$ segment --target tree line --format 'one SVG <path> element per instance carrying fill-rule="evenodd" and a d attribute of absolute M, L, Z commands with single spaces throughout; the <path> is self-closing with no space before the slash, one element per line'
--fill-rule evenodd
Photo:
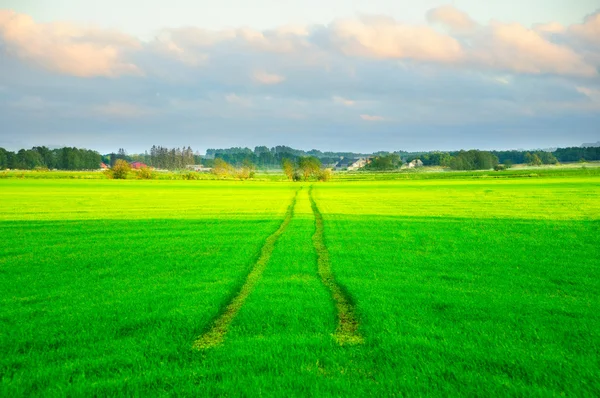
<path fill-rule="evenodd" d="M 279 168 L 284 160 L 289 160 L 293 165 L 305 158 L 314 158 L 319 160 L 320 164 L 327 166 L 333 165 L 343 158 L 355 158 L 368 156 L 372 159 L 365 169 L 378 170 L 393 170 L 399 168 L 403 163 L 418 159 L 426 166 L 440 166 L 460 170 L 490 169 L 500 165 L 504 167 L 525 163 L 533 165 L 554 164 L 561 162 L 590 161 L 600 160 L 600 147 L 578 147 L 558 148 L 553 151 L 520 151 L 516 150 L 504 151 L 481 151 L 477 150 L 446 152 L 439 151 L 423 152 L 409 152 L 403 151 L 387 152 L 383 151 L 370 154 L 347 152 L 323 152 L 316 149 L 305 151 L 285 146 L 268 147 L 264 146 L 256 146 L 254 150 L 244 147 L 235 147 L 223 149 L 208 149 L 205 157 L 193 151 L 191 147 L 171 148 L 153 145 L 151 149 L 141 154 L 128 154 L 122 147 L 118 152 L 104 155 L 92 150 L 69 147 L 50 149 L 44 146 L 38 146 L 13 152 L 0 147 L 0 169 L 36 169 L 85 170 L 98 169 L 101 161 L 113 167 L 118 160 L 123 160 L 128 162 L 139 161 L 157 169 L 177 170 L 193 164 L 213 167 L 216 159 L 220 159 L 238 169 L 249 166 L 264 168 Z"/>
<path fill-rule="evenodd" d="M 348 152 L 324 152 L 314 149 L 307 151 L 296 149 L 286 146 L 277 146 L 270 148 L 266 146 L 256 146 L 253 150 L 249 148 L 236 147 L 221 149 L 208 149 L 206 152 L 206 158 L 213 159 L 221 159 L 228 163 L 239 167 L 245 162 L 249 162 L 261 168 L 279 168 L 284 158 L 296 163 L 300 158 L 313 157 L 319 159 L 322 164 L 333 164 L 340 160 L 340 157 L 351 158 L 367 156 L 367 154 Z M 202 161 L 205 163 L 206 159 Z"/>
<path fill-rule="evenodd" d="M 441 152 L 437 151 L 413 154 L 407 153 L 403 153 L 405 161 L 409 162 L 415 159 L 420 159 L 424 166 L 443 166 L 458 170 L 490 169 L 501 163 L 506 169 L 514 164 L 542 165 L 555 164 L 562 162 L 591 161 L 600 160 L 600 147 L 570 147 L 568 148 L 558 148 L 553 151 L 520 151 L 516 150 L 504 151 L 482 151 L 476 150 L 448 152 Z"/>
<path fill-rule="evenodd" d="M 102 156 L 96 151 L 71 147 L 66 147 L 55 149 L 50 149 L 44 146 L 38 146 L 31 149 L 22 149 L 16 152 L 12 152 L 0 147 L 0 170 L 9 169 L 21 169 L 25 170 L 42 169 L 75 170 L 87 170 L 98 169 L 102 160 Z"/>
<path fill-rule="evenodd" d="M 200 164 L 201 158 L 198 152 L 194 152 L 191 147 L 171 148 L 153 145 L 148 153 L 146 150 L 143 154 L 129 154 L 121 147 L 117 153 L 113 153 L 103 156 L 103 162 L 113 167 L 118 160 L 124 160 L 128 162 L 133 162 L 138 161 L 156 169 L 175 170 L 183 169 L 189 165 Z"/>

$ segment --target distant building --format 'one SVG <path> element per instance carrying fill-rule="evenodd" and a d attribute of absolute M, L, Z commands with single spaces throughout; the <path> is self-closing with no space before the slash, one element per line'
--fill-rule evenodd
<path fill-rule="evenodd" d="M 108 165 L 104 164 L 106 163 L 101 162 L 100 167 L 102 170 L 106 170 L 109 169 Z"/>
<path fill-rule="evenodd" d="M 335 170 L 345 170 L 352 171 L 357 170 L 361 168 L 370 163 L 370 158 L 342 158 L 335 166 Z"/>
<path fill-rule="evenodd" d="M 415 159 L 407 164 L 407 168 L 423 167 L 423 162 L 419 159 Z"/>
<path fill-rule="evenodd" d="M 146 168 L 149 167 L 145 164 L 141 162 L 137 161 L 133 162 L 131 162 L 130 165 L 132 169 L 137 170 L 142 168 Z"/>
<path fill-rule="evenodd" d="M 211 168 L 205 167 L 202 165 L 188 165 L 187 164 L 186 169 L 191 170 L 198 172 L 209 172 L 213 169 Z"/>

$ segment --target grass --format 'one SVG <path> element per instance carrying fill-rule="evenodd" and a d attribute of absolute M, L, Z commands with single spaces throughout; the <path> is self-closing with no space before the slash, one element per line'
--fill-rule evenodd
<path fill-rule="evenodd" d="M 223 342 L 229 326 L 239 311 L 256 284 L 259 280 L 266 267 L 276 243 L 279 238 L 286 228 L 293 216 L 296 198 L 294 197 L 279 228 L 271 235 L 266 240 L 261 249 L 259 257 L 247 277 L 239 292 L 233 297 L 231 301 L 224 310 L 215 320 L 210 329 L 203 333 L 193 344 L 193 348 L 200 350 L 212 348 L 217 346 Z"/>
<path fill-rule="evenodd" d="M 318 272 L 324 284 L 330 291 L 336 306 L 337 310 L 338 325 L 334 337 L 337 342 L 341 345 L 349 345 L 364 344 L 364 339 L 359 332 L 359 323 L 354 306 L 348 294 L 336 281 L 331 266 L 329 252 L 324 240 L 324 225 L 323 218 L 314 200 L 311 187 L 309 193 L 309 197 L 315 220 L 315 233 L 313 236 L 313 243 L 317 256 Z"/>
<path fill-rule="evenodd" d="M 395 181 L 342 181 L 312 185 L 312 207 L 307 185 L 278 182 L 54 180 L 0 179 L 0 396 L 164 395 L 353 395 L 599 396 L 600 392 L 600 221 L 600 178 L 582 173 L 572 175 L 501 179 L 471 178 Z M 331 277 L 351 306 L 364 344 L 340 346 L 334 337 L 339 326 L 339 305 L 319 273 L 319 254 L 328 253 Z M 227 339 L 208 350 L 192 350 L 195 339 L 212 326 L 241 290 L 245 298 L 227 324 Z M 261 276 L 246 291 L 242 288 L 258 261 L 261 265 Z M 287 208 L 301 185 L 291 218 Z M 268 239 L 288 220 L 275 239 Z"/>

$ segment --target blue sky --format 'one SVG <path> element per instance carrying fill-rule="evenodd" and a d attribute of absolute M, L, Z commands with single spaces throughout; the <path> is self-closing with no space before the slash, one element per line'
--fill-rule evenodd
<path fill-rule="evenodd" d="M 600 140 L 600 4 L 596 1 L 451 1 L 306 1 L 300 2 L 260 0 L 251 3 L 235 0 L 217 2 L 182 0 L 160 1 L 2 0 L 0 8 L 0 146 L 12 149 L 37 145 L 90 147 L 105 153 L 125 146 L 130 152 L 141 151 L 153 145 L 173 146 L 190 145 L 196 149 L 227 146 L 288 145 L 308 149 L 363 151 L 480 148 L 539 148 L 574 145 Z"/>

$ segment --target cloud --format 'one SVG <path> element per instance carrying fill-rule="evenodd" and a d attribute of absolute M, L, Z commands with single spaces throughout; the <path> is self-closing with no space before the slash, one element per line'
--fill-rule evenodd
<path fill-rule="evenodd" d="M 375 115 L 361 114 L 360 117 L 362 120 L 369 121 L 384 121 L 385 119 L 381 116 Z"/>
<path fill-rule="evenodd" d="M 344 97 L 337 96 L 333 96 L 333 99 L 334 103 L 339 104 L 346 106 L 353 106 L 355 103 L 355 101 L 343 98 Z"/>
<path fill-rule="evenodd" d="M 468 14 L 449 5 L 446 5 L 429 10 L 426 15 L 427 20 L 429 23 L 440 24 L 446 27 L 452 32 L 459 33 L 471 32 L 477 27 L 477 23 L 470 18 Z"/>
<path fill-rule="evenodd" d="M 504 23 L 497 21 L 492 21 L 486 26 L 478 24 L 465 13 L 449 5 L 430 10 L 427 14 L 427 18 L 430 23 L 438 23 L 447 27 L 451 34 L 457 34 L 469 44 L 463 47 L 464 56 L 460 61 L 463 65 L 485 68 L 510 71 L 515 73 L 532 74 L 547 74 L 593 76 L 597 75 L 596 68 L 585 60 L 583 56 L 568 46 L 550 41 L 545 35 L 563 33 L 566 28 L 555 22 L 544 24 L 537 24 L 531 29 L 516 23 Z M 586 24 L 586 32 L 590 29 L 592 17 L 588 17 Z"/>
<path fill-rule="evenodd" d="M 492 22 L 489 27 L 472 38 L 472 47 L 468 54 L 469 61 L 475 64 L 492 68 L 512 71 L 517 73 L 538 74 L 548 73 L 561 75 L 597 76 L 597 70 L 585 61 L 583 57 L 568 47 L 550 42 L 534 30 L 526 28 L 519 24 L 514 23 L 508 24 L 497 22 Z"/>
<path fill-rule="evenodd" d="M 154 51 L 167 58 L 173 59 L 189 67 L 196 67 L 207 64 L 209 58 L 208 54 L 198 51 L 192 51 L 183 48 L 167 37 L 158 37 L 153 45 Z"/>
<path fill-rule="evenodd" d="M 169 29 L 165 29 L 161 34 L 168 36 L 170 40 L 179 45 L 183 48 L 192 50 L 197 49 L 205 49 L 221 45 L 225 45 L 247 50 L 276 53 L 290 53 L 310 45 L 306 40 L 308 32 L 306 28 L 290 26 L 283 26 L 277 29 L 261 31 L 245 27 L 241 28 L 216 31 L 196 27 L 192 27 Z"/>
<path fill-rule="evenodd" d="M 145 134 L 152 130 L 157 143 L 172 139 L 176 145 L 197 139 L 198 145 L 221 142 L 254 145 L 263 137 L 271 137 L 265 143 L 277 145 L 310 133 L 314 143 L 331 141 L 342 130 L 358 145 L 373 145 L 375 138 L 403 145 L 406 140 L 421 140 L 423 130 L 440 131 L 447 127 L 477 126 L 470 129 L 512 124 L 524 131 L 523 122 L 535 129 L 559 131 L 559 126 L 546 120 L 563 117 L 563 130 L 575 135 L 571 120 L 589 123 L 585 130 L 597 134 L 597 127 L 588 127 L 600 118 L 596 67 L 600 65 L 600 49 L 587 32 L 594 27 L 594 16 L 562 29 L 557 24 L 527 26 L 497 21 L 477 23 L 464 12 L 446 7 L 426 15 L 433 25 L 411 24 L 380 16 L 366 16 L 334 21 L 328 25 L 286 26 L 262 31 L 246 28 L 211 31 L 195 27 L 162 30 L 153 39 L 143 42 L 115 31 L 64 23 L 40 24 L 12 12 L 0 12 L 0 61 L 1 66 L 0 123 L 15 135 L 71 132 L 77 138 L 83 125 L 91 136 L 112 129 L 116 135 L 135 130 L 138 137 L 130 142 L 147 142 Z M 81 53 L 63 50 L 82 44 L 94 50 L 93 58 L 80 60 Z M 144 76 L 128 79 L 130 71 L 121 65 L 134 65 Z M 506 137 L 489 128 L 480 137 Z M 85 79 L 94 76 L 108 76 L 112 79 Z"/>
<path fill-rule="evenodd" d="M 565 32 L 566 28 L 561 24 L 557 22 L 548 22 L 550 23 L 536 24 L 532 27 L 536 32 L 545 33 L 561 33 Z"/>
<path fill-rule="evenodd" d="M 569 32 L 588 41 L 596 44 L 600 44 L 600 10 L 594 13 L 587 16 L 582 24 L 574 24 L 569 27 Z"/>
<path fill-rule="evenodd" d="M 329 39 L 334 48 L 346 55 L 360 57 L 368 57 L 388 59 L 411 59 L 423 61 L 452 62 L 462 57 L 462 48 L 456 39 L 439 33 L 427 26 L 414 25 L 406 25 L 398 22 L 391 18 L 378 16 L 368 17 L 364 16 L 357 20 L 350 19 L 334 21 L 329 27 Z"/>
<path fill-rule="evenodd" d="M 275 74 L 271 74 L 264 71 L 256 71 L 253 75 L 254 80 L 262 84 L 269 85 L 273 85 L 278 84 L 284 81 L 286 77 L 279 75 Z"/>
<path fill-rule="evenodd" d="M 576 87 L 577 92 L 578 92 L 586 96 L 591 101 L 600 105 L 600 89 L 593 88 L 589 87 Z"/>
<path fill-rule="evenodd" d="M 117 76 L 125 74 L 131 74 L 138 75 L 142 73 L 137 66 L 123 59 L 122 54 L 124 50 L 139 48 L 138 40 L 118 32 L 78 26 L 73 24 L 63 23 L 37 23 L 29 16 L 12 11 L 0 10 L 0 37 L 9 52 L 22 59 L 30 61 L 52 71 L 81 77 L 102 76 Z"/>
<path fill-rule="evenodd" d="M 226 102 L 237 105 L 245 107 L 249 107 L 252 103 L 251 100 L 241 97 L 234 93 L 232 93 L 225 96 L 225 98 Z"/>
<path fill-rule="evenodd" d="M 600 49 L 595 44 L 600 42 L 600 13 L 590 14 L 582 23 L 565 27 L 555 22 L 528 27 L 515 23 L 491 22 L 485 25 L 477 23 L 466 13 L 449 5 L 427 11 L 427 22 L 447 27 L 446 34 L 424 24 L 408 24 L 383 16 L 362 16 L 357 18 L 335 20 L 328 25 L 302 26 L 285 25 L 278 28 L 263 31 L 247 28 L 208 30 L 197 27 L 162 29 L 154 40 L 144 43 L 128 35 L 116 31 L 67 23 L 37 23 L 29 16 L 9 11 L 0 11 L 0 43 L 3 43 L 8 55 L 55 72 L 79 77 L 137 75 L 148 74 L 171 80 L 213 79 L 217 75 L 224 81 L 250 79 L 262 85 L 276 85 L 301 72 L 322 70 L 331 74 L 332 68 L 343 63 L 346 71 L 355 69 L 356 63 L 365 60 L 380 62 L 390 60 L 485 71 L 525 74 L 547 74 L 595 77 L 600 59 Z M 278 73 L 267 72 L 276 69 Z"/>

